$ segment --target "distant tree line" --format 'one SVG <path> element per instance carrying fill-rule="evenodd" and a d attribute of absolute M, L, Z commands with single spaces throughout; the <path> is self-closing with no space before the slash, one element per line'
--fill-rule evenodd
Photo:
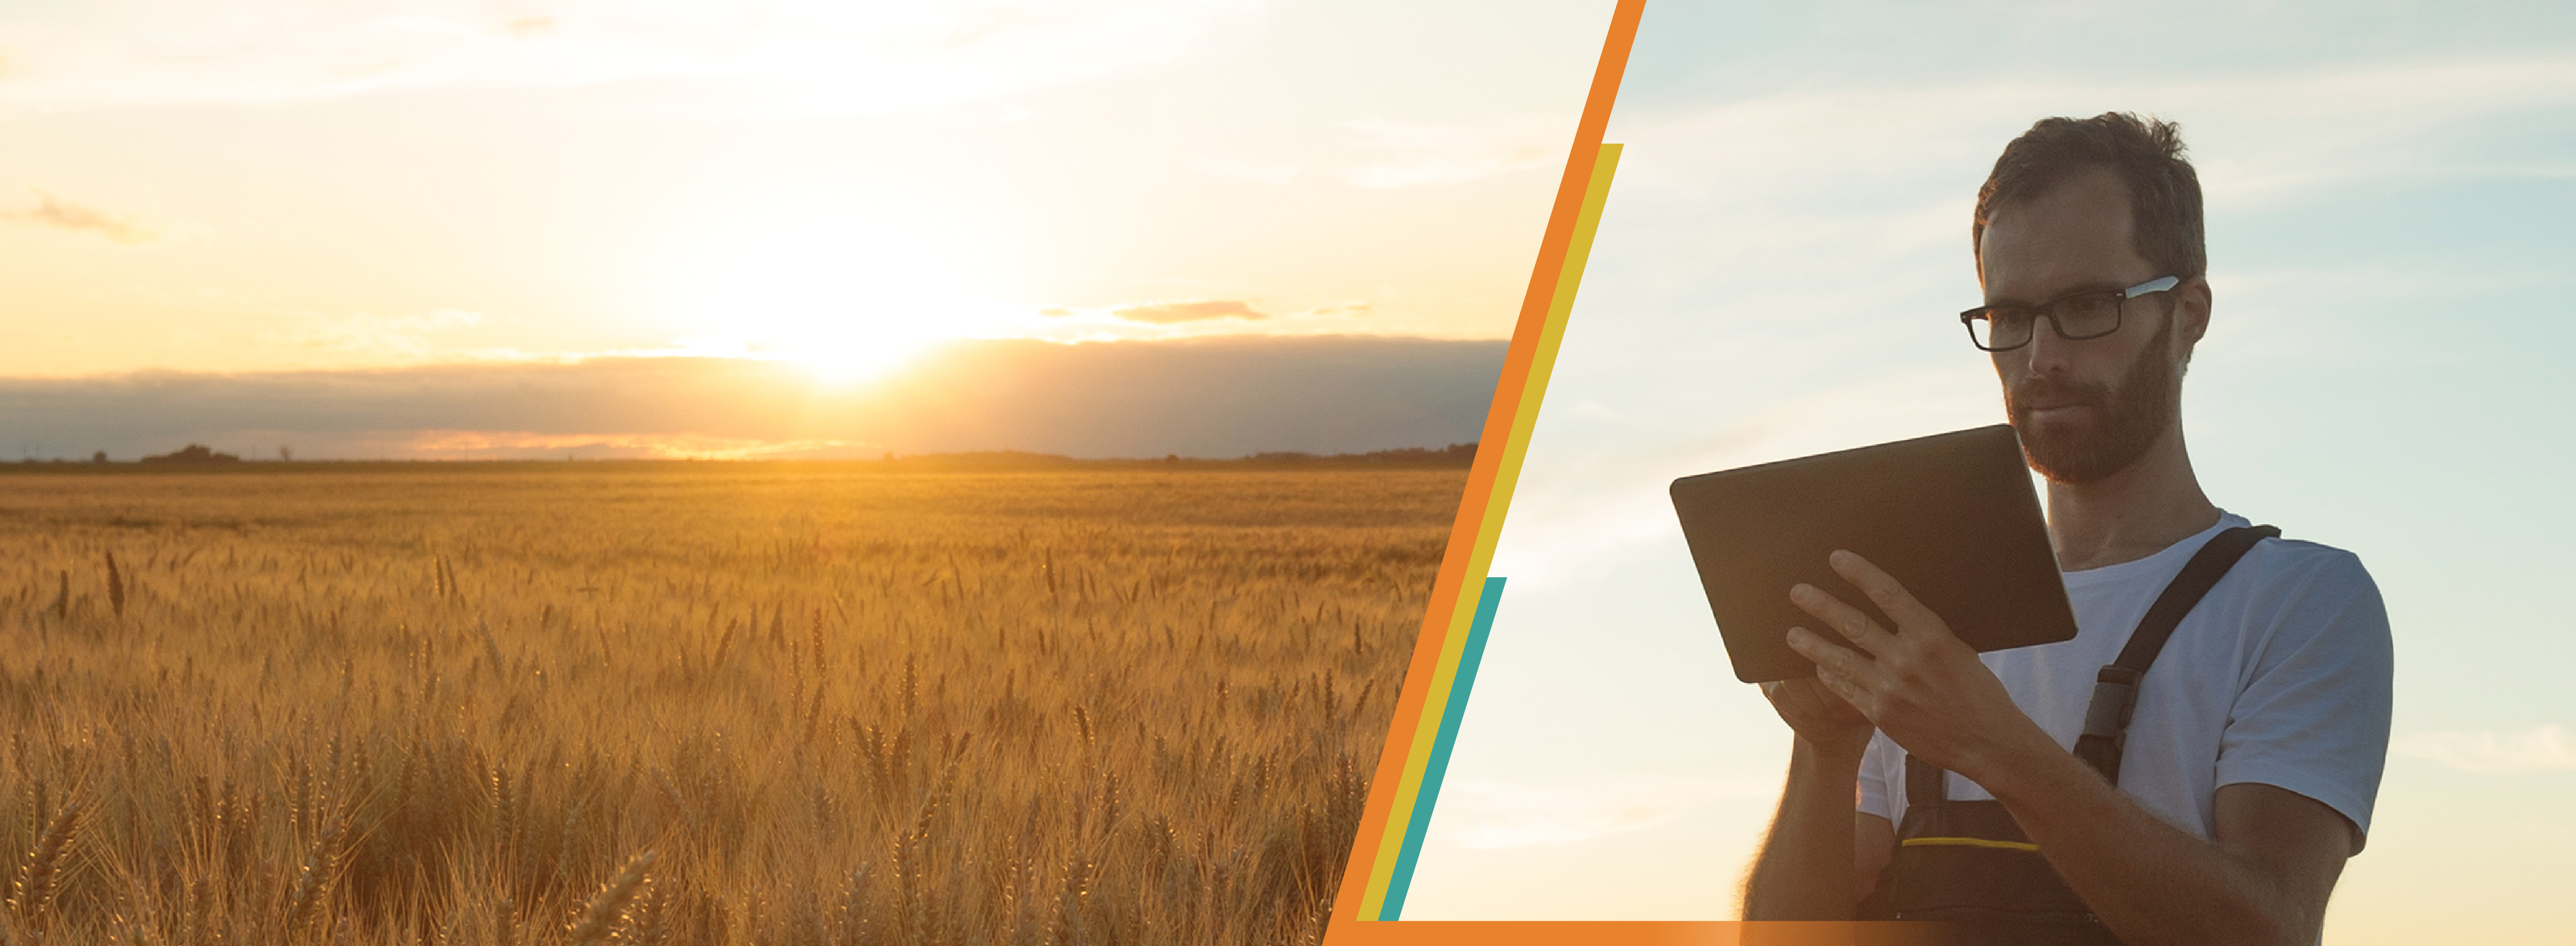
<path fill-rule="evenodd" d="M 1402 448 L 1364 453 L 1323 455 L 1301 452 L 1269 452 L 1254 454 L 1241 458 L 1244 463 L 1355 463 L 1397 465 L 1460 466 L 1471 465 L 1476 454 L 1477 443 L 1450 444 L 1444 448 Z"/>
<path fill-rule="evenodd" d="M 242 462 L 242 457 L 236 454 L 220 452 L 201 444 L 192 443 L 168 453 L 143 456 L 138 462 L 158 464 L 225 464 Z M 21 458 L 24 464 L 48 463 L 61 464 L 74 461 L 58 456 L 45 460 L 31 455 Z M 106 464 L 112 462 L 106 451 L 97 449 L 87 461 L 93 464 Z M 291 447 L 279 447 L 278 452 L 280 461 L 291 461 L 293 457 Z"/>
<path fill-rule="evenodd" d="M 197 464 L 214 463 L 240 463 L 242 458 L 234 454 L 217 452 L 201 444 L 190 443 L 181 449 L 165 454 L 143 456 L 139 462 L 150 463 Z"/>
<path fill-rule="evenodd" d="M 1291 465 L 1310 464 L 1420 466 L 1467 466 L 1473 463 L 1478 444 L 1465 443 L 1436 448 L 1414 447 L 1358 453 L 1263 452 L 1230 459 L 1186 458 L 1173 454 L 1162 458 L 1161 463 Z M 992 468 L 1039 467 L 1092 463 L 1116 464 L 1155 462 L 1150 460 L 1079 460 L 1063 455 L 1004 450 L 903 455 L 887 452 L 883 458 L 886 462 L 920 466 Z M 139 462 L 150 464 L 228 464 L 244 462 L 240 455 L 216 451 L 202 444 L 190 443 L 176 451 L 140 457 Z M 111 462 L 105 450 L 94 452 L 89 462 L 103 464 Z M 292 462 L 292 448 L 279 447 L 279 461 Z M 47 462 L 28 455 L 22 463 Z M 57 456 L 48 462 L 66 464 L 67 460 Z"/>
<path fill-rule="evenodd" d="M 1174 454 L 1158 459 L 1110 459 L 1082 460 L 1062 455 L 1008 450 L 904 455 L 885 454 L 885 461 L 901 467 L 999 469 L 1056 467 L 1084 465 L 1123 466 L 1144 463 L 1177 466 L 1281 465 L 1466 467 L 1472 465 L 1478 444 L 1468 443 L 1436 448 L 1403 448 L 1362 453 L 1319 454 L 1304 452 L 1265 452 L 1225 459 L 1184 457 Z"/>

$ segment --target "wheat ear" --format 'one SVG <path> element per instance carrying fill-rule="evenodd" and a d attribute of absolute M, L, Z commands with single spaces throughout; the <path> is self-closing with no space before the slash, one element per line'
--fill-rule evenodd
<path fill-rule="evenodd" d="M 290 934 L 300 929 L 316 912 L 338 870 L 347 823 L 346 814 L 342 813 L 329 818 L 308 854 L 290 895 L 283 927 Z"/>
<path fill-rule="evenodd" d="M 42 930 L 41 918 L 51 903 L 62 864 L 69 852 L 78 829 L 79 811 L 76 800 L 66 799 L 28 854 L 12 885 L 9 904 L 18 922 L 32 930 Z"/>
<path fill-rule="evenodd" d="M 567 946 L 583 946 L 604 941 L 623 914 L 623 910 L 647 881 L 647 873 L 655 858 L 655 851 L 646 850 L 637 854 L 591 898 L 568 932 Z"/>

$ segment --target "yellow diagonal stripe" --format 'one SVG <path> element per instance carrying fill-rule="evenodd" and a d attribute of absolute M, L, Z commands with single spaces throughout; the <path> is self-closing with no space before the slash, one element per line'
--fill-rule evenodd
<path fill-rule="evenodd" d="M 1501 528 L 1576 294 L 1621 151 L 1620 144 L 1603 144 L 1587 181 L 1584 200 L 1538 342 L 1535 348 L 1512 424 L 1461 588 L 1480 589 L 1487 578 Z M 1359 917 L 1369 920 L 1381 920 L 1384 902 L 1420 790 L 1443 712 L 1447 705 L 1481 596 L 1463 592 L 1457 595 L 1433 680 L 1414 726 L 1416 730 L 1391 812 L 1378 843 Z"/>

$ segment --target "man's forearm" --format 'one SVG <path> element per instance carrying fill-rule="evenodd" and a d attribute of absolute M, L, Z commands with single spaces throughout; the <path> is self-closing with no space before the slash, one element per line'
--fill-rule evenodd
<path fill-rule="evenodd" d="M 2000 800 L 2069 886 L 2117 936 L 2133 946 L 2160 944 L 2251 944 L 2304 946 L 2315 938 L 2317 921 L 2276 883 L 2250 864 L 2157 818 L 2072 756 L 2061 751 L 2031 756 L 1993 776 L 1996 784 L 1979 781 Z"/>
<path fill-rule="evenodd" d="M 1854 786 L 1861 756 L 1859 749 L 1818 749 L 1803 738 L 1796 740 L 1782 801 L 1746 884 L 1743 913 L 1746 920 L 1847 920 L 1852 918 L 1856 899 Z"/>

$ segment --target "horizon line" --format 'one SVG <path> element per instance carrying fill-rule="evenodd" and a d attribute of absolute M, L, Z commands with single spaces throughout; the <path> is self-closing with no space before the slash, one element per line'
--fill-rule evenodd
<path fill-rule="evenodd" d="M 450 457 L 304 458 L 256 457 L 212 451 L 209 459 L 167 459 L 168 453 L 133 459 L 23 456 L 14 462 L 0 461 L 0 470 L 30 467 L 86 469 L 129 467 L 186 472 L 264 467 L 346 465 L 527 464 L 601 463 L 650 464 L 714 463 L 841 464 L 869 465 L 928 464 L 1055 466 L 1072 465 L 1247 465 L 1258 464 L 1293 465 L 1333 464 L 1440 466 L 1471 464 L 1479 443 L 1469 442 L 1439 446 L 1394 448 L 1357 453 L 1320 454 L 1302 451 L 1265 451 L 1231 457 L 1184 456 L 1174 453 L 1163 456 L 1084 457 L 1013 449 L 908 453 L 887 450 L 882 457 L 680 456 L 579 456 L 567 453 L 562 459 L 530 457 Z"/>

